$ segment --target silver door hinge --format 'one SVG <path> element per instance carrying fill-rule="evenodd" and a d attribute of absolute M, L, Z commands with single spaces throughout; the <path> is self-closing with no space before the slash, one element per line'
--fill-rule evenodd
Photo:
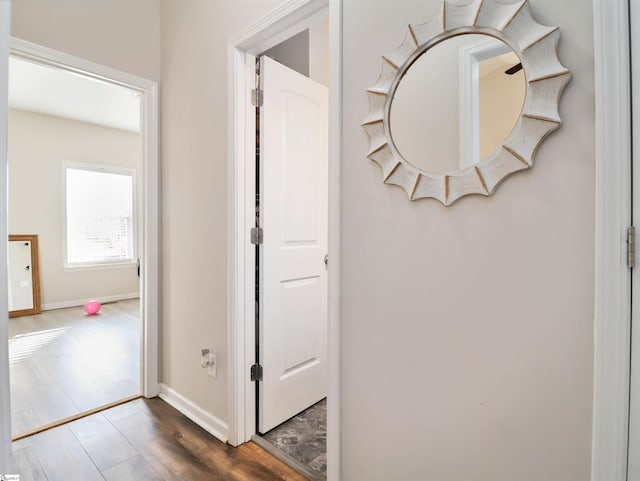
<path fill-rule="evenodd" d="M 257 89 L 252 89 L 251 92 L 251 102 L 253 106 L 260 107 L 263 105 L 264 98 L 264 94 L 263 90 Z"/>
<path fill-rule="evenodd" d="M 259 245 L 263 243 L 263 229 L 259 227 L 255 227 L 251 229 L 251 243 L 254 245 Z"/>
<path fill-rule="evenodd" d="M 635 227 L 630 225 L 627 229 L 627 265 L 630 269 L 635 267 Z"/>
<path fill-rule="evenodd" d="M 255 364 L 251 366 L 250 377 L 251 375 L 251 381 L 262 381 L 263 379 L 263 369 L 261 365 L 259 364 Z"/>

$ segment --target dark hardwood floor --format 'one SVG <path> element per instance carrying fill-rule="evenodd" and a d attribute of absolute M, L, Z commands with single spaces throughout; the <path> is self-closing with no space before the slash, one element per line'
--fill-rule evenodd
<path fill-rule="evenodd" d="M 140 334 L 139 299 L 132 299 L 103 305 L 99 315 L 87 316 L 82 307 L 77 307 L 45 311 L 41 314 L 9 319 L 10 380 L 11 384 L 12 430 L 14 436 L 78 414 L 140 393 Z"/>
<path fill-rule="evenodd" d="M 240 481 L 305 481 L 305 478 L 252 443 L 234 448 L 217 440 L 163 401 L 156 398 L 151 400 L 139 399 L 15 442 L 13 447 L 14 469 L 22 481 Z"/>

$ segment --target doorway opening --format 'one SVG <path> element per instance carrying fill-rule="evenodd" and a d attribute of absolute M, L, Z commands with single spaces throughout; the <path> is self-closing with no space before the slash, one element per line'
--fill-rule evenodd
<path fill-rule="evenodd" d="M 328 52 L 339 52 L 340 34 L 341 1 L 308 0 L 303 2 L 290 1 L 230 39 L 230 126 L 231 130 L 229 158 L 230 184 L 230 232 L 229 301 L 230 305 L 229 332 L 230 371 L 229 384 L 229 442 L 235 446 L 251 440 L 258 443 L 270 444 L 260 436 L 326 397 L 327 453 L 326 473 L 329 480 L 339 477 L 339 367 L 337 350 L 339 243 L 339 128 L 340 61 L 332 55 L 330 73 Z M 291 197 L 284 188 L 270 187 L 269 170 L 256 169 L 256 126 L 259 127 L 259 155 L 270 155 L 268 125 L 263 118 L 267 109 L 260 111 L 256 123 L 256 108 L 251 103 L 251 91 L 256 90 L 256 59 L 261 56 L 267 68 L 261 72 L 263 93 L 254 92 L 253 99 L 257 104 L 270 98 L 268 79 L 279 76 L 270 74 L 270 67 L 289 72 L 297 70 L 296 66 L 285 67 L 279 62 L 286 62 L 274 50 L 303 45 L 313 26 L 330 17 L 331 22 L 324 46 L 327 58 L 323 73 L 331 89 L 329 115 L 332 121 L 322 124 L 328 135 L 329 167 L 323 171 L 329 185 L 322 190 L 326 198 L 319 204 L 328 214 L 328 241 L 318 260 L 328 279 L 322 308 L 327 312 L 327 324 L 321 332 L 327 343 L 326 367 L 328 372 L 324 394 L 287 415 L 281 413 L 275 416 L 263 402 L 268 399 L 268 367 L 268 341 L 264 344 L 266 334 L 260 324 L 270 320 L 269 305 L 283 293 L 270 292 L 263 276 L 268 276 L 269 264 L 297 266 L 318 265 L 315 259 L 308 262 L 277 262 L 279 254 L 271 255 L 269 225 L 279 224 L 279 220 L 269 219 L 269 212 L 282 214 L 300 207 L 301 203 L 284 201 L 282 197 Z M 315 274 L 294 273 L 290 278 L 282 278 L 274 284 L 282 291 L 285 285 L 306 288 L 308 293 L 316 289 Z M 320 364 L 305 354 L 295 360 L 295 355 L 286 360 L 291 363 L 275 377 L 280 380 Z M 314 238 L 306 234 L 298 237 L 292 236 L 291 252 Z M 269 208 L 267 192 L 277 192 L 282 208 Z M 305 110 L 297 101 L 292 100 L 286 108 Z M 298 193 L 302 195 L 311 191 L 304 180 Z M 259 240 L 261 233 L 265 242 L 257 249 L 251 240 Z M 310 303 L 301 301 L 288 304 L 302 308 Z M 289 341 L 289 345 L 303 348 L 309 344 Z M 296 338 L 295 330 L 283 329 L 279 330 Z M 256 225 L 256 193 L 260 204 Z M 325 474 L 308 470 L 323 479 Z M 260 288 L 256 301 L 256 280 Z M 308 250 L 318 249 L 309 242 Z M 301 138 L 305 135 L 288 135 L 292 138 Z M 286 183 L 287 175 L 283 174 L 279 177 Z M 299 209 L 300 217 L 304 218 L 304 209 Z M 265 377 L 256 383 L 261 373 Z M 279 248 L 285 246 L 280 239 Z"/>
<path fill-rule="evenodd" d="M 156 83 L 14 38 L 11 43 L 8 126 L 9 234 L 31 234 L 37 241 L 38 275 L 16 284 L 13 294 L 27 287 L 37 291 L 41 310 L 10 317 L 9 326 L 9 348 L 12 436 L 17 439 L 143 395 L 149 397 L 157 396 L 157 313 L 158 225 L 157 92 Z"/>
<path fill-rule="evenodd" d="M 327 321 L 328 163 L 328 91 L 326 73 L 329 66 L 321 64 L 328 59 L 328 18 L 260 55 L 256 63 L 256 171 L 256 227 L 261 235 L 253 239 L 256 245 L 256 311 L 255 316 L 256 350 L 253 378 L 256 388 L 256 435 L 252 439 L 275 454 L 310 479 L 324 479 L 326 472 Z M 320 55 L 312 55 L 314 41 L 324 46 Z M 314 71 L 317 80 L 311 78 Z"/>

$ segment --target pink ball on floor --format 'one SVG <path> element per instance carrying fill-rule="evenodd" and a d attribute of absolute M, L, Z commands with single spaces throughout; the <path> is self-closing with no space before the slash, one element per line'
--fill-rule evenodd
<path fill-rule="evenodd" d="M 85 312 L 89 315 L 93 315 L 97 314 L 100 310 L 101 306 L 100 302 L 99 302 L 95 300 L 91 300 L 87 302 L 86 302 L 84 306 L 84 308 Z"/>

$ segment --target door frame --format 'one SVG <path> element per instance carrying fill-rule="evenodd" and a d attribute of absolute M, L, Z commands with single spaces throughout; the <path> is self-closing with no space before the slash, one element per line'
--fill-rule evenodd
<path fill-rule="evenodd" d="M 638 454 L 640 454 L 640 412 L 630 406 L 640 406 L 640 318 L 636 306 L 640 305 L 640 295 L 638 271 L 636 269 L 636 275 L 632 275 L 631 326 L 631 352 L 629 409 L 629 434 L 627 478 L 632 480 L 640 477 L 640 460 Z M 631 147 L 633 179 L 632 186 L 640 186 L 640 120 L 640 67 L 640 50 L 631 48 L 630 76 L 632 80 L 631 87 L 631 116 L 632 120 Z M 640 40 L 640 33 L 636 30 L 640 23 L 640 3 L 636 1 L 629 1 L 629 24 L 630 28 L 629 37 L 631 45 L 637 45 Z M 640 188 L 632 188 L 632 206 L 640 206 Z M 638 219 L 638 210 L 632 210 L 633 221 Z"/>
<path fill-rule="evenodd" d="M 79 74 L 140 92 L 141 110 L 141 130 L 143 146 L 142 176 L 143 204 L 142 209 L 141 248 L 140 257 L 145 261 L 141 264 L 140 275 L 141 313 L 142 321 L 140 378 L 142 395 L 146 397 L 156 397 L 159 391 L 158 382 L 158 281 L 159 263 L 158 256 L 159 222 L 158 201 L 159 197 L 158 126 L 158 86 L 156 82 L 124 72 L 17 38 L 10 37 L 10 55 Z"/>
<path fill-rule="evenodd" d="M 479 71 L 481 62 L 512 51 L 505 43 L 497 39 L 491 38 L 465 47 L 460 49 L 460 162 L 460 168 L 469 167 L 480 162 L 480 84 Z"/>
<path fill-rule="evenodd" d="M 342 92 L 341 69 L 342 0 L 290 0 L 232 37 L 228 45 L 228 102 L 228 149 L 229 224 L 228 250 L 228 350 L 229 354 L 228 401 L 228 433 L 229 443 L 236 446 L 248 441 L 255 432 L 255 385 L 250 380 L 250 366 L 254 363 L 255 328 L 254 324 L 255 254 L 250 239 L 250 228 L 255 224 L 255 114 L 250 101 L 250 90 L 255 87 L 255 59 L 256 55 L 301 32 L 323 16 L 329 15 L 331 64 L 329 96 L 329 234 L 328 248 L 330 261 L 328 276 L 328 439 L 328 480 L 338 481 L 340 470 L 340 434 L 339 305 L 341 173 L 342 128 L 341 101 Z"/>
<path fill-rule="evenodd" d="M 627 268 L 626 231 L 631 222 L 631 144 L 629 16 L 627 0 L 594 0 L 594 22 L 596 154 L 596 210 L 594 337 L 594 391 L 591 481 L 625 481 L 627 477 L 631 328 L 631 271 Z"/>
<path fill-rule="evenodd" d="M 0 293 L 6 293 L 7 295 L 0 295 L 0 473 L 12 473 L 11 414 L 9 384 L 8 322 L 8 295 L 7 275 L 0 275 Z M 8 94 L 8 66 L 10 46 L 10 36 L 11 0 L 3 2 L 0 1 L 0 198 L 5 200 L 4 206 L 8 197 L 7 180 Z M 7 207 L 0 209 L 0 238 L 8 239 Z M 8 273 L 7 256 L 7 242 L 0 242 L 0 272 Z"/>

